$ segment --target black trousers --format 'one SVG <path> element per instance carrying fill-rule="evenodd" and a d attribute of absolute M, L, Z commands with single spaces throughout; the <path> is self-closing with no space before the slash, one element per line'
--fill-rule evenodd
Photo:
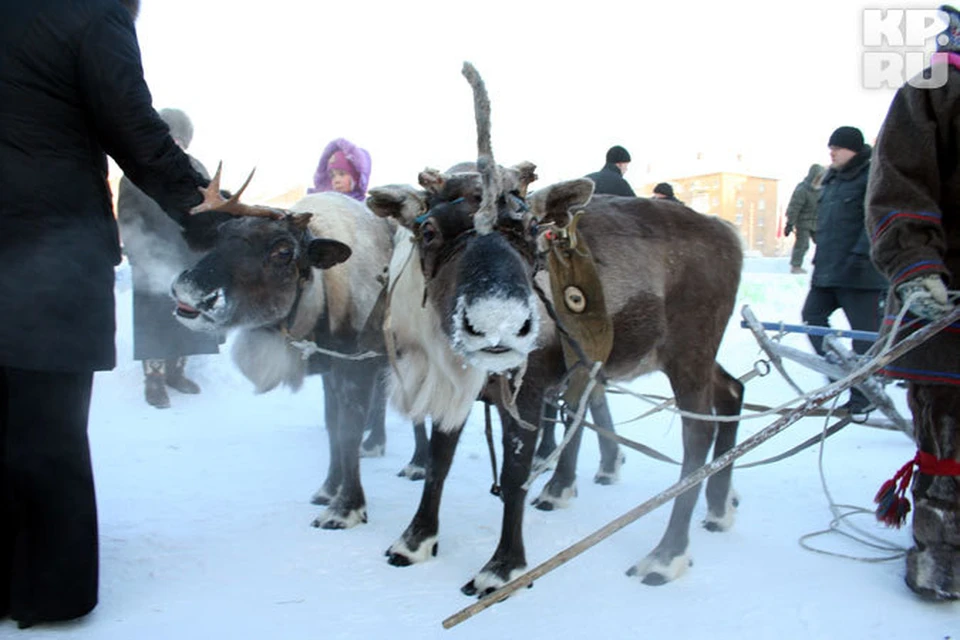
<path fill-rule="evenodd" d="M 16 620 L 29 623 L 71 619 L 87 614 L 97 604 L 98 582 L 98 532 L 94 483 L 87 434 L 87 425 L 93 377 L 93 372 L 75 373 L 32 371 L 0 366 L 0 614 L 7 613 Z"/>
<path fill-rule="evenodd" d="M 878 332 L 881 311 L 880 306 L 882 292 L 878 291 L 835 287 L 822 287 L 812 286 L 802 309 L 802 318 L 805 324 L 829 327 L 829 316 L 838 309 L 842 309 L 849 322 L 851 329 Z M 853 345 L 854 352 L 864 354 L 871 346 L 871 342 L 854 340 Z M 823 355 L 823 337 L 810 335 L 809 339 L 818 354 Z"/>

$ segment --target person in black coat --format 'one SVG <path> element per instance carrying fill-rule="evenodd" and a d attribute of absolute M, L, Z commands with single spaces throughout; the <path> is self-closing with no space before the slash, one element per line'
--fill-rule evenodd
<path fill-rule="evenodd" d="M 144 80 L 134 21 L 138 3 L 131 0 L 0 0 L 0 299 L 4 310 L 0 329 L 0 618 L 9 615 L 22 627 L 83 616 L 96 605 L 98 596 L 98 545 L 96 503 L 87 431 L 93 372 L 115 367 L 114 267 L 122 258 L 107 179 L 107 154 L 113 157 L 129 178 L 187 228 L 195 242 L 210 241 L 210 226 L 223 214 L 189 215 L 189 211 L 203 200 L 197 188 L 209 184 L 192 166 L 154 109 Z"/>
<path fill-rule="evenodd" d="M 617 145 L 610 148 L 606 154 L 606 163 L 602 169 L 598 171 L 585 176 L 595 183 L 595 194 L 606 194 L 631 197 L 636 197 L 633 189 L 623 177 L 631 161 L 631 157 L 627 150 L 621 146 Z"/>
<path fill-rule="evenodd" d="M 676 198 L 674 190 L 671 184 L 664 182 L 656 184 L 652 192 L 651 198 L 656 199 L 660 199 L 683 204 L 683 202 Z"/>
<path fill-rule="evenodd" d="M 142 361 L 145 377 L 144 395 L 147 403 L 158 408 L 170 407 L 167 385 L 181 393 L 194 394 L 200 393 L 200 386 L 185 376 L 186 355 L 219 353 L 220 337 L 214 334 L 192 331 L 177 321 L 173 314 L 174 304 L 170 295 L 171 283 L 181 271 L 197 263 L 204 253 L 192 250 L 187 244 L 178 225 L 161 209 L 159 205 L 124 176 L 119 183 L 117 218 L 124 250 L 130 263 L 133 283 L 133 327 L 134 360 Z M 171 136 L 182 149 L 187 150 L 193 136 L 193 126 L 187 114 L 178 109 L 162 109 L 158 114 L 169 127 Z M 191 157 L 194 168 L 205 177 L 209 175 L 201 162 Z"/>
<path fill-rule="evenodd" d="M 828 142 L 831 164 L 821 180 L 821 192 L 817 212 L 816 235 L 817 242 L 810 289 L 802 310 L 802 320 L 808 325 L 829 326 L 829 317 L 836 309 L 842 309 L 852 329 L 875 332 L 879 329 L 881 299 L 888 286 L 887 280 L 877 271 L 870 258 L 870 244 L 865 227 L 865 199 L 872 148 L 864 143 L 862 132 L 858 128 L 843 126 L 834 131 Z M 868 399 L 857 389 L 852 389 L 850 399 L 845 408 L 851 413 L 860 413 L 870 408 Z M 823 337 L 809 336 L 816 353 L 823 354 Z M 862 354 L 872 345 L 868 341 L 853 341 L 854 351 Z"/>

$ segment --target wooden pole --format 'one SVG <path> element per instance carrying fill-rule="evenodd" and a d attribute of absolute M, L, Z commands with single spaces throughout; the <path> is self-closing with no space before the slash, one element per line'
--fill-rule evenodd
<path fill-rule="evenodd" d="M 905 338 L 886 352 L 882 353 L 849 376 L 826 387 L 821 391 L 810 396 L 805 404 L 790 414 L 783 416 L 770 426 L 748 438 L 719 457 L 689 474 L 670 487 L 532 569 L 504 585 L 489 595 L 444 620 L 442 624 L 445 629 L 449 629 L 491 606 L 504 600 L 517 590 L 531 584 L 535 580 L 579 555 L 624 527 L 695 486 L 707 478 L 733 463 L 735 459 L 750 451 L 804 417 L 810 409 L 821 406 L 850 387 L 861 382 L 889 363 L 930 338 L 942 329 L 960 319 L 960 306 L 949 314 L 923 327 Z"/>

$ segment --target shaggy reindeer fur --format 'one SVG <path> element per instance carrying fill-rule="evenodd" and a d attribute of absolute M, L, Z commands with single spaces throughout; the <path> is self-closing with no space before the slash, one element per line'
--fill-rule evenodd
<path fill-rule="evenodd" d="M 379 431 L 382 439 L 384 395 L 381 381 L 386 364 L 385 358 L 351 361 L 315 355 L 308 362 L 289 339 L 314 341 L 324 348 L 348 354 L 359 352 L 363 332 L 383 286 L 379 280 L 391 256 L 393 225 L 373 216 L 363 204 L 335 192 L 326 192 L 303 197 L 284 219 L 238 218 L 221 226 L 217 245 L 202 261 L 179 277 L 173 288 L 180 321 L 198 330 L 239 329 L 232 355 L 239 368 L 260 393 L 284 384 L 298 390 L 309 370 L 324 373 L 326 423 L 332 448 L 327 479 L 312 501 L 330 506 L 313 524 L 326 528 L 344 528 L 366 521 L 365 501 L 359 478 L 359 447 L 365 425 Z"/>
<path fill-rule="evenodd" d="M 410 295 L 422 287 L 421 308 L 394 308 L 390 322 L 401 357 L 411 363 L 400 371 L 424 381 L 459 374 L 452 386 L 465 388 L 456 399 L 436 393 L 399 406 L 422 414 L 443 414 L 446 421 L 433 427 L 431 461 L 419 508 L 403 535 L 387 552 L 389 563 L 401 566 L 423 561 L 436 554 L 440 497 L 469 404 L 488 374 L 512 375 L 517 364 L 526 363 L 517 398 L 504 397 L 497 386 L 486 389 L 497 403 L 503 427 L 503 463 L 501 480 L 504 514 L 500 541 L 490 561 L 463 588 L 464 593 L 486 595 L 518 575 L 526 566 L 522 524 L 526 493 L 523 486 L 529 476 L 537 435 L 513 418 L 515 410 L 523 422 L 537 424 L 545 394 L 561 383 L 566 368 L 556 330 L 532 292 L 540 225 L 565 227 L 577 209 L 585 212 L 578 228 L 595 259 L 614 333 L 614 347 L 603 371 L 610 379 L 627 380 L 659 368 L 669 377 L 679 409 L 700 414 L 739 415 L 743 386 L 715 362 L 716 353 L 733 308 L 743 262 L 739 236 L 729 224 L 672 203 L 604 196 L 591 199 L 594 184 L 585 178 L 552 185 L 524 199 L 533 171 L 507 170 L 494 165 L 489 142 L 489 103 L 476 71 L 466 64 L 464 73 L 474 87 L 479 147 L 478 173 L 445 175 L 427 170 L 419 179 L 424 191 L 401 187 L 372 190 L 367 204 L 379 215 L 394 218 L 414 232 L 415 254 L 408 262 L 421 264 L 420 280 L 412 280 Z M 690 522 L 699 487 L 677 497 L 667 530 L 657 547 L 629 571 L 651 585 L 674 580 L 686 569 Z M 702 465 L 715 441 L 714 456 L 720 456 L 735 444 L 737 423 L 683 419 L 684 476 Z M 707 529 L 720 530 L 730 526 L 736 501 L 729 468 L 709 479 Z M 574 492 L 577 439 L 562 454 L 555 474 L 536 503 L 543 508 L 561 507 Z"/>

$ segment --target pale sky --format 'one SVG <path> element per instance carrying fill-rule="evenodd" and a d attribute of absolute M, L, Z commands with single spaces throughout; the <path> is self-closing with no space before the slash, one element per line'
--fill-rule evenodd
<path fill-rule="evenodd" d="M 144 0 L 138 27 L 146 76 L 157 107 L 181 107 L 193 118 L 196 131 L 191 151 L 212 170 L 223 159 L 226 188 L 234 188 L 254 165 L 258 172 L 248 194 L 268 196 L 309 181 L 324 144 L 342 136 L 370 150 L 373 167 L 370 184 L 413 183 L 426 165 L 442 169 L 477 156 L 472 95 L 460 71 L 463 61 L 472 61 L 484 79 L 491 98 L 493 149 L 500 164 L 535 161 L 540 177 L 534 188 L 600 169 L 607 147 L 621 143 L 634 156 L 627 178 L 634 186 L 716 167 L 694 162 L 697 152 L 718 163 L 741 153 L 746 171 L 783 180 L 781 192 L 803 177 L 812 162 L 828 163 L 826 142 L 833 129 L 844 124 L 861 128 L 869 142 L 876 136 L 894 91 L 862 88 L 863 8 L 937 7 L 929 3 L 869 4 L 844 0 L 779 3 L 740 0 L 647 4 L 598 0 L 576 3 L 488 0 L 482 3 L 423 0 L 400 2 L 339 3 L 287 0 L 245 4 L 208 0 Z"/>

